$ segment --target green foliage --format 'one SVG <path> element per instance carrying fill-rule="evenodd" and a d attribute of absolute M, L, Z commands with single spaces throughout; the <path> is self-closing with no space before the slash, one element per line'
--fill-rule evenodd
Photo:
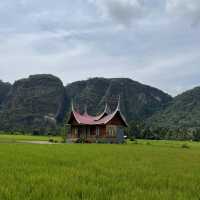
<path fill-rule="evenodd" d="M 134 81 L 130 79 L 120 78 L 107 79 L 103 78 L 94 78 L 83 81 L 75 82 L 64 87 L 62 83 L 58 78 L 51 75 L 35 75 L 28 78 L 17 81 L 12 86 L 8 83 L 4 83 L 0 80 L 0 130 L 11 133 L 19 132 L 24 134 L 29 133 L 36 135 L 62 135 L 64 140 L 63 130 L 59 130 L 63 123 L 67 118 L 70 111 L 70 104 L 73 98 L 76 108 L 82 112 L 87 103 L 89 114 L 97 114 L 103 110 L 106 102 L 110 103 L 112 111 L 116 107 L 117 97 L 121 95 L 121 109 L 123 113 L 128 120 L 129 126 L 126 131 L 129 138 L 160 139 L 183 140 L 191 140 L 200 141 L 200 86 L 194 89 L 186 92 L 178 96 L 173 99 L 168 95 L 159 90 Z M 53 120 L 56 119 L 58 123 Z"/>
<path fill-rule="evenodd" d="M 84 138 L 80 138 L 76 140 L 75 143 L 80 143 L 81 144 L 85 143 L 85 139 Z"/>
<path fill-rule="evenodd" d="M 180 128 L 183 129 L 183 128 L 188 130 L 191 129 L 196 130 L 200 128 L 200 87 L 198 87 L 191 90 L 190 90 L 174 98 L 172 102 L 163 111 L 159 112 L 149 119 L 147 122 L 150 126 L 164 127 L 172 129 L 176 129 Z"/>
<path fill-rule="evenodd" d="M 155 127 L 151 127 L 145 125 L 145 124 L 138 122 L 139 123 L 132 122 L 134 123 L 130 123 L 129 127 L 126 129 L 126 133 L 127 133 L 130 139 L 133 138 L 142 139 L 161 140 L 187 140 L 200 141 L 200 129 L 195 129 L 179 128 L 175 128 Z"/>
<path fill-rule="evenodd" d="M 64 87 L 61 81 L 57 77 L 50 75 L 34 75 L 26 79 L 22 79 L 14 83 L 9 93 L 5 93 L 5 89 L 1 89 L 1 85 L 8 87 L 12 85 L 7 85 L 0 82 L 0 95 L 2 90 L 3 92 L 2 97 L 7 99 L 0 106 L 2 107 L 0 114 L 0 129 L 5 131 L 14 132 L 18 131 L 27 133 L 29 132 L 35 135 L 59 134 L 59 127 L 67 118 L 71 108 L 71 102 L 73 98 L 76 106 L 82 113 L 86 104 L 88 107 L 89 114 L 97 114 L 103 111 L 105 105 L 105 101 L 109 103 L 111 110 L 115 109 L 119 94 L 121 97 L 121 108 L 128 121 L 133 120 L 143 120 L 151 116 L 152 114 L 166 106 L 167 103 L 172 99 L 170 96 L 159 90 L 134 81 L 130 79 L 120 78 L 109 79 L 101 78 L 95 78 L 84 81 L 75 82 Z M 57 122 L 56 126 L 52 118 L 56 118 Z"/>
<path fill-rule="evenodd" d="M 62 142 L 66 142 L 67 140 L 67 135 L 69 134 L 71 127 L 70 125 L 66 124 L 65 124 L 61 127 L 60 128 L 60 135 L 62 138 Z"/>
<path fill-rule="evenodd" d="M 137 121 L 132 121 L 128 124 L 130 125 L 126 128 L 125 132 L 130 139 L 139 138 L 143 138 L 143 132 L 145 128 L 145 124 L 141 122 Z"/>
<path fill-rule="evenodd" d="M 10 85 L 12 84 L 6 83 L 5 83 L 0 80 L 0 108 L 1 110 L 1 105 L 6 98 L 12 86 Z"/>
<path fill-rule="evenodd" d="M 188 144 L 185 143 L 181 145 L 181 148 L 184 148 L 189 149 L 190 148 Z"/>
<path fill-rule="evenodd" d="M 146 145 L 151 145 L 151 143 L 150 142 L 146 142 Z"/>
<path fill-rule="evenodd" d="M 63 115 L 64 106 L 65 98 L 65 89 L 62 83 L 58 78 L 51 75 L 35 75 L 28 78 L 16 81 L 12 87 L 12 89 L 3 103 L 2 106 L 2 110 L 0 114 L 0 124 L 1 130 L 11 131 L 28 132 L 35 134 L 33 135 L 48 134 L 55 134 L 57 131 L 56 119 L 60 119 L 60 115 Z"/>
<path fill-rule="evenodd" d="M 116 108 L 117 101 L 118 96 L 121 95 L 121 109 L 128 121 L 135 120 L 143 120 L 147 118 L 157 111 L 165 107 L 168 102 L 172 100 L 170 96 L 159 90 L 142 84 L 137 82 L 130 79 L 122 78 L 115 78 L 111 79 L 99 78 L 95 78 L 84 81 L 80 81 L 67 85 L 66 89 L 66 93 L 69 101 L 70 100 L 74 99 L 75 107 L 84 113 L 84 106 L 87 105 L 89 113 L 96 114 L 103 111 L 105 105 L 105 101 L 110 104 L 111 110 Z"/>
<path fill-rule="evenodd" d="M 138 141 L 138 145 L 106 145 L 102 144 L 84 145 L 67 145 L 63 144 L 59 145 L 3 144 L 0 145 L 0 152 L 1 156 L 0 163 L 0 199 L 5 200 L 42 200 L 46 199 L 50 200 L 79 199 L 103 200 L 108 199 L 116 200 L 121 199 L 131 200 L 134 199 L 141 200 L 145 199 L 152 200 L 178 200 L 199 199 L 200 179 L 199 163 L 200 163 L 200 143 L 188 143 L 192 148 L 187 151 L 179 147 L 183 142 L 165 141 L 151 141 L 151 145 L 144 145 L 146 141 Z"/>
<path fill-rule="evenodd" d="M 55 140 L 59 142 L 62 142 L 62 138 L 59 136 L 36 136 L 30 135 L 26 134 L 28 135 L 24 135 L 17 133 L 10 134 L 8 133 L 6 134 L 0 134 L 0 143 L 10 143 L 12 142 L 17 143 L 31 141 L 55 141 Z"/>

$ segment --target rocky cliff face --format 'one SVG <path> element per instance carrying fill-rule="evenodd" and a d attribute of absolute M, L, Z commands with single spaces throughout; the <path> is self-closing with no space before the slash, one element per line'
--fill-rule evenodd
<path fill-rule="evenodd" d="M 2 102 L 0 116 L 0 130 L 32 132 L 37 133 L 43 133 L 48 132 L 47 129 L 50 128 L 55 129 L 56 122 L 62 122 L 64 118 L 66 118 L 69 111 L 70 111 L 72 99 L 74 100 L 76 109 L 78 109 L 82 112 L 84 111 L 84 107 L 87 106 L 89 113 L 95 115 L 104 110 L 106 101 L 110 106 L 111 112 L 116 107 L 119 95 L 121 98 L 121 108 L 128 121 L 135 120 L 145 120 L 156 112 L 164 108 L 172 99 L 170 96 L 155 88 L 141 84 L 130 79 L 118 78 L 111 79 L 99 78 L 95 78 L 84 81 L 75 82 L 64 87 L 61 81 L 57 77 L 50 75 L 34 75 L 26 79 L 22 79 L 15 82 L 13 86 L 7 89 L 8 93 L 3 95 L 4 99 Z"/>
<path fill-rule="evenodd" d="M 89 113 L 94 114 L 103 111 L 106 101 L 111 105 L 111 110 L 113 110 L 117 103 L 119 94 L 121 98 L 121 105 L 122 111 L 129 121 L 132 120 L 145 120 L 159 110 L 164 108 L 172 99 L 172 97 L 165 93 L 155 88 L 148 86 L 142 84 L 137 82 L 130 79 L 120 78 L 109 79 L 99 78 L 95 78 L 85 81 L 81 81 L 75 82 L 66 86 L 66 93 L 69 101 L 73 100 L 76 108 L 83 112 L 85 105 L 87 105 Z"/>
<path fill-rule="evenodd" d="M 26 79 L 22 79 L 15 82 L 6 99 L 2 105 L 1 124 L 0 123 L 1 129 L 8 130 L 23 130 L 29 132 L 34 132 L 32 131 L 40 132 L 44 132 L 45 124 L 49 119 L 54 121 L 54 118 L 62 119 L 64 114 L 65 95 L 65 91 L 64 87 L 62 83 L 58 78 L 51 75 L 34 75 Z"/>
<path fill-rule="evenodd" d="M 1 110 L 1 105 L 7 96 L 7 95 L 9 92 L 12 86 L 10 85 L 12 84 L 2 82 L 1 80 L 0 82 L 0 108 Z"/>

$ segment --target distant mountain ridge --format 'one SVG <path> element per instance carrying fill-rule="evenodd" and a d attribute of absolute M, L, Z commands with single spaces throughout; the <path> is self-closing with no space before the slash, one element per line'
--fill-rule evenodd
<path fill-rule="evenodd" d="M 197 87 L 193 89 L 185 92 L 175 97 L 164 110 L 162 110 L 151 117 L 147 122 L 149 125 L 153 126 L 171 128 L 200 128 L 200 87 Z"/>
<path fill-rule="evenodd" d="M 9 92 L 11 88 L 12 87 L 10 83 L 4 83 L 4 82 L 0 80 L 0 108 L 1 106 L 1 105 L 5 99 Z"/>
<path fill-rule="evenodd" d="M 9 92 L 3 102 L 1 107 L 0 124 L 0 129 L 3 130 L 31 132 L 36 132 L 40 133 L 45 132 L 45 128 L 47 127 L 46 122 L 47 117 L 51 117 L 63 118 L 64 116 L 65 93 L 65 89 L 60 79 L 54 76 L 50 75 L 33 75 L 26 79 L 22 79 L 15 82 L 12 86 Z"/>
<path fill-rule="evenodd" d="M 115 109 L 119 94 L 121 98 L 121 108 L 128 121 L 133 120 L 144 120 L 150 116 L 157 111 L 165 107 L 172 98 L 172 97 L 158 89 L 154 88 L 126 78 L 113 78 L 109 79 L 101 78 L 93 78 L 85 81 L 81 81 L 75 82 L 66 86 L 66 94 L 69 101 L 73 99 L 75 104 L 83 113 L 84 105 L 87 105 L 88 111 L 92 114 L 97 114 L 102 111 L 107 103 L 111 106 L 111 110 Z"/>
<path fill-rule="evenodd" d="M 44 74 L 34 75 L 27 78 L 16 81 L 13 85 L 0 81 L 0 130 L 14 131 L 35 132 L 41 134 L 48 132 L 51 127 L 46 120 L 49 119 L 56 119 L 59 124 L 63 124 L 69 113 L 71 108 L 71 102 L 74 101 L 75 106 L 80 112 L 84 112 L 86 106 L 90 114 L 95 115 L 103 111 L 106 103 L 108 103 L 112 111 L 115 107 L 120 94 L 121 100 L 121 109 L 128 121 L 145 121 L 149 126 L 168 127 L 175 127 L 180 126 L 193 127 L 200 126 L 199 120 L 200 114 L 200 86 L 194 89 L 186 92 L 174 98 L 159 89 L 143 84 L 127 78 L 93 78 L 86 80 L 73 82 L 65 87 L 60 79 L 52 75 Z"/>

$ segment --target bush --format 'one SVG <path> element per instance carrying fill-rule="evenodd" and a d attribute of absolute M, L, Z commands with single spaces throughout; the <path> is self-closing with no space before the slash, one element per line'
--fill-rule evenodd
<path fill-rule="evenodd" d="M 138 141 L 137 140 L 133 140 L 132 139 L 131 144 L 138 144 Z"/>
<path fill-rule="evenodd" d="M 188 144 L 185 143 L 181 145 L 181 148 L 184 148 L 189 149 L 190 148 Z"/>
<path fill-rule="evenodd" d="M 135 139 L 136 138 L 132 137 L 131 136 L 130 141 L 135 141 Z"/>
<path fill-rule="evenodd" d="M 89 140 L 85 140 L 85 143 L 91 144 L 92 142 Z"/>
<path fill-rule="evenodd" d="M 127 140 L 122 140 L 124 141 L 120 144 L 127 144 Z"/>
<path fill-rule="evenodd" d="M 50 138 L 48 141 L 52 143 L 58 143 L 58 140 L 53 140 L 55 139 Z"/>
<path fill-rule="evenodd" d="M 109 144 L 107 143 L 112 144 L 112 141 L 108 141 L 103 139 L 99 140 L 97 140 L 96 143 L 101 144 Z"/>
<path fill-rule="evenodd" d="M 151 145 L 151 143 L 150 142 L 146 142 L 146 145 Z"/>
<path fill-rule="evenodd" d="M 80 138 L 76 140 L 75 143 L 85 143 L 85 140 L 81 138 Z"/>
<path fill-rule="evenodd" d="M 55 141 L 52 139 L 47 140 L 52 143 Z"/>

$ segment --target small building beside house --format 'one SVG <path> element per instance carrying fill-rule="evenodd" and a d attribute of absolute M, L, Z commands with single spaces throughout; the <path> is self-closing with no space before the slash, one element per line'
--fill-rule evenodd
<path fill-rule="evenodd" d="M 107 111 L 107 104 L 103 113 L 97 116 L 92 116 L 87 113 L 87 111 L 86 110 L 84 114 L 82 114 L 77 111 L 75 111 L 73 104 L 72 106 L 72 110 L 69 118 L 68 123 L 70 126 L 70 130 L 67 136 L 67 138 L 68 142 L 72 142 L 83 141 L 81 140 L 91 143 L 122 143 L 124 140 L 124 128 L 128 126 L 127 122 L 120 109 L 120 99 L 117 106 L 117 108 L 113 111 L 115 112 L 109 113 Z"/>

